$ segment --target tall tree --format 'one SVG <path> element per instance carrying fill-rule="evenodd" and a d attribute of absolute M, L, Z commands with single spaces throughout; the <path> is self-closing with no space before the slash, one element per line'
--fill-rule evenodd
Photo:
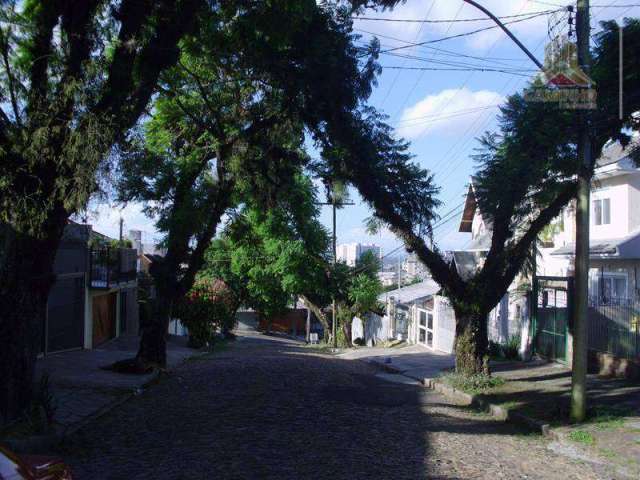
<path fill-rule="evenodd" d="M 52 269 L 55 254 L 64 228 L 70 215 L 83 208 L 96 186 L 96 173 L 102 160 L 112 147 L 140 117 L 155 89 L 160 72 L 177 61 L 180 39 L 193 27 L 193 19 L 205 5 L 204 0 L 47 1 L 3 2 L 1 7 L 0 52 L 2 59 L 0 127 L 0 414 L 5 419 L 13 418 L 30 401 L 35 360 L 40 344 L 40 327 L 43 321 L 48 294 L 53 280 Z"/>
<path fill-rule="evenodd" d="M 377 43 L 359 48 L 352 44 L 351 24 L 339 9 L 325 9 L 293 23 L 287 33 L 292 38 L 297 38 L 288 54 L 289 63 L 280 62 L 270 42 L 257 43 L 252 53 L 274 81 L 287 86 L 292 108 L 299 108 L 300 115 L 320 150 L 331 177 L 344 179 L 356 187 L 375 213 L 426 265 L 452 302 L 456 313 L 456 367 L 463 373 L 489 372 L 486 358 L 487 336 L 486 316 L 500 299 L 523 265 L 538 234 L 575 195 L 575 184 L 572 180 L 577 167 L 575 159 L 575 115 L 558 109 L 557 105 L 526 102 L 516 94 L 504 108 L 500 136 L 483 138 L 481 154 L 483 178 L 501 179 L 496 192 L 508 185 L 494 209 L 492 245 L 484 264 L 471 278 L 463 278 L 437 249 L 427 243 L 436 214 L 438 189 L 429 173 L 412 162 L 407 144 L 395 138 L 384 117 L 365 104 L 379 68 L 376 62 Z M 594 77 L 599 86 L 599 108 L 593 124 L 596 154 L 609 138 L 625 138 L 620 129 L 632 122 L 629 112 L 638 111 L 637 74 L 630 67 L 637 52 L 637 24 L 628 20 L 624 36 L 629 40 L 624 54 L 627 67 L 625 118 L 618 121 L 615 105 L 618 83 L 611 78 L 618 65 L 611 61 L 617 57 L 616 31 L 613 25 L 605 24 L 594 53 Z M 491 210 L 491 194 L 483 194 Z M 322 73 L 322 82 L 309 81 Z M 310 34 L 317 42 L 304 42 Z M 275 12 L 262 13 L 267 17 Z"/>
<path fill-rule="evenodd" d="M 316 193 L 309 179 L 302 174 L 298 174 L 275 192 L 268 209 L 264 210 L 262 199 L 250 193 L 245 195 L 242 208 L 233 217 L 222 238 L 213 244 L 208 255 L 207 271 L 219 277 L 238 291 L 245 305 L 252 307 L 267 321 L 286 310 L 293 299 L 300 295 L 317 298 L 320 292 L 327 289 L 327 267 L 329 263 L 329 237 L 318 218 L 319 212 Z"/>
<path fill-rule="evenodd" d="M 522 94 L 512 95 L 501 111 L 499 134 L 487 134 L 481 140 L 478 194 L 481 209 L 491 222 L 492 232 L 491 245 L 484 262 L 473 275 L 464 278 L 448 263 L 440 252 L 425 241 L 423 233 L 429 230 L 432 210 L 421 214 L 420 210 L 413 212 L 410 206 L 420 199 L 433 193 L 424 182 L 425 176 L 402 159 L 406 157 L 406 147 L 395 140 L 381 121 L 373 117 L 359 119 L 357 132 L 368 132 L 359 136 L 352 130 L 342 129 L 331 138 L 341 139 L 333 145 L 326 145 L 327 150 L 337 150 L 335 168 L 344 172 L 374 209 L 376 217 L 385 222 L 426 265 L 452 302 L 456 315 L 456 368 L 463 373 L 488 373 L 487 355 L 487 314 L 493 309 L 523 266 L 539 233 L 575 195 L 575 176 L 578 166 L 576 155 L 577 112 L 563 110 L 556 104 L 527 102 Z M 624 53 L 627 75 L 625 79 L 625 117 L 620 121 L 616 102 L 619 81 L 611 73 L 617 71 L 617 27 L 613 24 L 604 24 L 595 48 L 593 76 L 599 88 L 598 110 L 593 114 L 592 135 L 595 159 L 605 143 L 611 139 L 619 140 L 626 144 L 629 140 L 623 129 L 634 126 L 632 113 L 640 109 L 639 72 L 631 70 L 633 59 L 640 49 L 638 22 L 627 20 L 624 33 L 628 43 Z M 378 151 L 384 159 L 365 171 L 363 163 L 372 161 L 376 156 L 374 152 L 367 154 L 372 138 L 379 146 Z M 359 156 L 347 157 L 344 152 L 358 152 Z"/>

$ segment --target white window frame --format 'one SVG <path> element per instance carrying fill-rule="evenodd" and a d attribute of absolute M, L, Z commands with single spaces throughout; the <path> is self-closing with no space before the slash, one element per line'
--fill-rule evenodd
<path fill-rule="evenodd" d="M 416 343 L 417 343 L 431 349 L 435 349 L 436 342 L 435 325 L 435 320 L 434 311 L 426 309 L 418 308 L 417 310 L 416 327 Z M 425 325 L 421 325 L 420 321 L 421 313 L 425 313 Z M 421 330 L 424 331 L 425 339 L 424 343 L 420 341 L 420 336 Z M 428 340 L 429 336 L 429 332 L 431 335 L 431 344 L 430 346 Z M 431 328 L 429 328 L 429 318 L 431 318 Z"/>
<path fill-rule="evenodd" d="M 594 224 L 596 226 L 611 225 L 611 201 L 609 197 L 602 197 L 593 199 L 592 204 Z"/>

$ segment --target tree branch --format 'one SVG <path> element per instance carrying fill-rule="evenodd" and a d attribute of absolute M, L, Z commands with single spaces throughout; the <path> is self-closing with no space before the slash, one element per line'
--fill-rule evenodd
<path fill-rule="evenodd" d="M 538 214 L 522 237 L 511 246 L 507 246 L 501 254 L 488 259 L 477 277 L 481 282 L 491 280 L 495 286 L 491 292 L 503 292 L 507 289 L 521 269 L 527 257 L 530 253 L 531 245 L 537 238 L 542 229 L 558 216 L 562 210 L 577 193 L 577 182 L 568 182 L 565 187 L 551 203 Z M 490 303 L 500 301 L 494 297 L 490 299 Z"/>
<path fill-rule="evenodd" d="M 0 27 L 0 46 L 4 67 L 7 77 L 9 93 L 16 124 L 18 128 L 22 128 L 22 123 L 19 109 L 15 84 L 15 78 L 12 72 L 9 59 L 9 40 L 12 34 L 9 27 L 6 34 Z"/>
<path fill-rule="evenodd" d="M 59 0 L 50 0 L 39 4 L 39 8 L 35 9 L 33 24 L 34 24 L 34 33 L 31 41 L 30 52 L 32 59 L 30 71 L 30 93 L 29 98 L 28 111 L 32 113 L 39 111 L 42 107 L 47 94 L 48 84 L 48 73 L 49 59 L 52 53 L 52 40 L 53 30 L 61 13 L 62 2 Z"/>

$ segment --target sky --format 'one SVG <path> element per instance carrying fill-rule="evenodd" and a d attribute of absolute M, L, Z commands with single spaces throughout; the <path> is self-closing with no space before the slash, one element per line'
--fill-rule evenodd
<path fill-rule="evenodd" d="M 366 10 L 354 23 L 355 32 L 363 36 L 358 44 L 368 42 L 375 34 L 381 43 L 381 50 L 396 49 L 380 55 L 383 70 L 369 103 L 388 116 L 388 121 L 396 130 L 397 135 L 409 141 L 414 160 L 435 174 L 435 183 L 441 188 L 439 198 L 442 202 L 439 212 L 443 219 L 434 232 L 436 244 L 443 250 L 463 248 L 470 241 L 469 234 L 457 232 L 462 204 L 469 180 L 476 167 L 472 158 L 479 136 L 496 128 L 497 107 L 510 95 L 523 88 L 537 73 L 535 65 L 499 28 L 490 28 L 471 35 L 466 33 L 494 26 L 493 21 L 483 19 L 485 14 L 461 0 L 408 0 L 391 11 Z M 508 23 L 509 28 L 539 60 L 543 61 L 545 44 L 549 41 L 549 25 L 554 33 L 567 33 L 566 14 L 539 13 L 556 10 L 570 3 L 557 0 L 544 1 L 526 0 L 481 0 L 481 4 Z M 391 232 L 385 230 L 374 236 L 366 235 L 363 222 L 372 212 L 353 189 L 350 197 L 356 203 L 337 212 L 337 243 L 375 243 L 381 246 L 384 254 L 403 253 L 402 244 Z M 150 243 L 159 238 L 153 220 L 145 216 L 140 205 L 130 204 L 121 209 L 102 203 L 89 218 L 97 231 L 117 237 L 119 220 L 122 215 L 125 230 L 136 229 L 143 231 L 143 242 Z M 631 0 L 592 0 L 591 17 L 593 33 L 597 32 L 599 21 L 640 16 L 640 7 Z M 325 207 L 320 218 L 327 227 L 331 228 L 331 210 Z M 468 71 L 470 65 L 495 71 Z M 429 42 L 418 47 L 410 44 Z M 438 41 L 456 35 L 462 36 Z"/>

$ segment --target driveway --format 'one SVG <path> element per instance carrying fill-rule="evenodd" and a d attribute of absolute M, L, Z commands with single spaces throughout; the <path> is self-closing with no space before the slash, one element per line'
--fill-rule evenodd
<path fill-rule="evenodd" d="M 527 435 L 511 426 L 454 405 L 412 381 L 393 382 L 373 366 L 360 361 L 322 355 L 287 339 L 245 334 L 227 351 L 191 360 L 135 398 L 80 430 L 62 453 L 79 479 L 417 479 L 422 478 L 453 479 L 486 478 L 585 479 L 608 478 L 595 472 L 592 465 L 576 462 L 549 450 L 543 438 Z"/>

